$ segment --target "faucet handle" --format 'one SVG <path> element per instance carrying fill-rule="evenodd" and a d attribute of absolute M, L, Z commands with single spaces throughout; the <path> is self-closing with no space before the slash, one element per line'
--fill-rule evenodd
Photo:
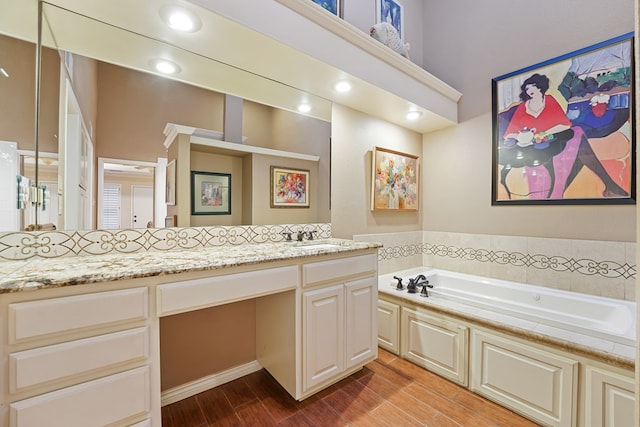
<path fill-rule="evenodd" d="M 285 237 L 285 241 L 289 242 L 292 241 L 292 232 L 282 232 L 279 234 L 281 234 Z"/>
<path fill-rule="evenodd" d="M 306 232 L 308 240 L 314 240 L 314 234 L 318 233 L 317 232 L 316 230 L 311 230 Z"/>

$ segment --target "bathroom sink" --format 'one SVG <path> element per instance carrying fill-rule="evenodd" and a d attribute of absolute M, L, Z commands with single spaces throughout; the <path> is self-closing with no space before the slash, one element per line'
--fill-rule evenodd
<path fill-rule="evenodd" d="M 293 247 L 295 247 L 298 249 L 307 250 L 318 250 L 331 249 L 338 248 L 341 246 L 340 245 L 329 243 L 318 242 L 316 243 L 311 243 L 297 244 Z"/>

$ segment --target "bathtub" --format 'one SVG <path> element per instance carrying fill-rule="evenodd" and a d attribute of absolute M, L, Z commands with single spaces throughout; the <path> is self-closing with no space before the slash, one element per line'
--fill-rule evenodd
<path fill-rule="evenodd" d="M 379 288 L 386 293 L 398 292 L 410 299 L 420 300 L 422 304 L 447 300 L 490 311 L 504 314 L 627 345 L 635 346 L 636 338 L 636 303 L 612 298 L 602 297 L 532 285 L 471 275 L 436 269 L 418 268 L 379 276 Z M 408 294 L 406 288 L 410 278 L 414 278 L 419 274 L 424 274 L 432 287 L 429 291 L 429 297 L 420 296 L 420 286 L 417 294 Z M 402 277 L 405 290 L 396 292 L 397 281 L 392 276 Z"/>

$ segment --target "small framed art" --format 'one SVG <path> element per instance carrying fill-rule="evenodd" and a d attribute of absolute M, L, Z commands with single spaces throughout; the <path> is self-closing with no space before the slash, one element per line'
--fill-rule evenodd
<path fill-rule="evenodd" d="M 309 170 L 294 169 L 274 166 L 271 166 L 271 189 L 270 206 L 273 208 L 309 208 L 309 178 L 310 174 Z"/>
<path fill-rule="evenodd" d="M 192 201 L 191 212 L 192 215 L 226 215 L 231 214 L 231 174 L 221 173 L 191 171 L 191 178 Z"/>

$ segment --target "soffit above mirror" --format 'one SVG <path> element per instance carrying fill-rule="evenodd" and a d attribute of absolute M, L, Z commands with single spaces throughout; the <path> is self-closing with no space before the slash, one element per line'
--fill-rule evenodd
<path fill-rule="evenodd" d="M 301 101 L 312 104 L 313 108 L 307 115 L 326 121 L 331 121 L 331 103 L 335 102 L 416 131 L 423 133 L 451 126 L 457 122 L 457 104 L 460 94 L 418 67 L 398 55 L 399 66 L 392 64 L 387 47 L 379 46 L 384 55 L 371 55 L 370 50 L 376 48 L 368 36 L 310 2 L 293 0 L 251 2 L 244 0 L 229 1 L 207 0 L 181 1 L 143 0 L 52 0 L 45 4 L 45 15 L 56 45 L 64 50 L 139 70 L 150 71 L 152 58 L 163 57 L 181 65 L 181 73 L 171 78 L 294 112 Z M 0 20 L 0 31 L 23 39 L 34 40 L 37 28 L 37 0 L 0 0 L 3 10 Z M 175 3 L 196 12 L 202 21 L 201 30 L 191 33 L 179 33 L 169 29 L 162 20 L 159 9 L 166 3 Z M 345 77 L 352 81 L 353 89 L 348 95 L 335 92 L 333 85 Z M 410 109 L 420 109 L 424 114 L 418 121 L 407 122 L 404 115 Z M 304 34 L 285 30 L 290 27 L 304 29 Z M 283 20 L 264 19 L 275 15 Z M 314 43 L 308 40 L 323 40 Z"/>

